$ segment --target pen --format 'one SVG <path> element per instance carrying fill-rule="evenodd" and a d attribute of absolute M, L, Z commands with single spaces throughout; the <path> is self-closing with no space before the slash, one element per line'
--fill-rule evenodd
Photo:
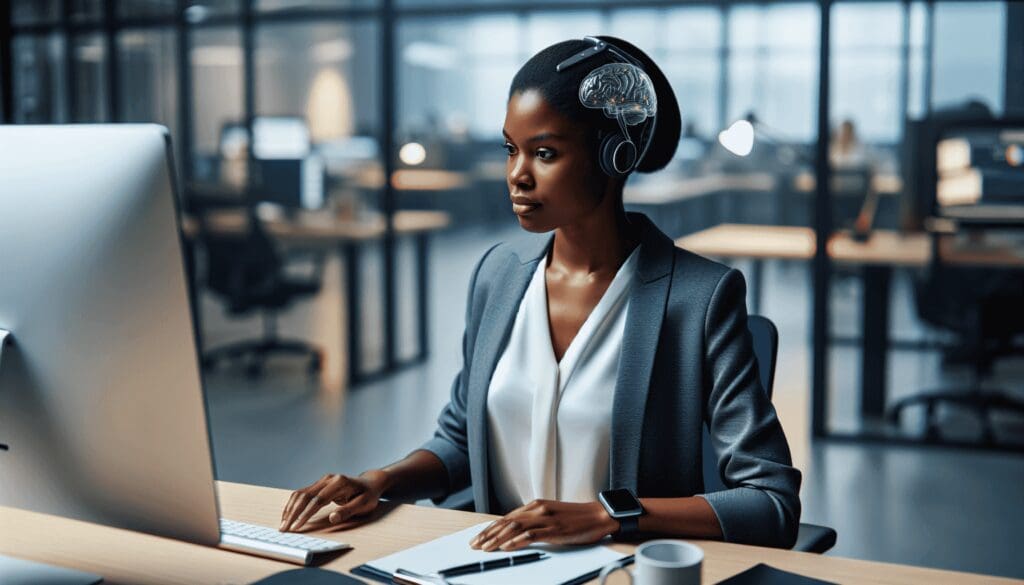
<path fill-rule="evenodd" d="M 438 571 L 438 574 L 445 578 L 449 577 L 476 573 L 534 562 L 550 558 L 542 552 L 535 552 L 525 554 L 478 562 L 461 565 Z"/>

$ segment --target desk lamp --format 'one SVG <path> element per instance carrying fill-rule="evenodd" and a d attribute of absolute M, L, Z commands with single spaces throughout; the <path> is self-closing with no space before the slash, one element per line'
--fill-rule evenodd
<path fill-rule="evenodd" d="M 751 114 L 745 118 L 736 121 L 726 129 L 721 131 L 718 136 L 719 143 L 732 154 L 742 157 L 748 156 L 753 148 L 755 136 L 769 143 L 789 147 L 787 150 L 797 159 L 806 164 L 814 167 L 815 161 L 791 146 L 788 141 L 781 140 L 776 136 Z M 869 238 L 878 204 L 878 196 L 869 179 L 864 201 L 853 224 L 852 236 L 855 240 L 863 242 Z"/>

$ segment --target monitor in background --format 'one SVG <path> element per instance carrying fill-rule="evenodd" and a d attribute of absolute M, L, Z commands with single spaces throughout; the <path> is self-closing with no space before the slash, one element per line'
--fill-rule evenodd
<path fill-rule="evenodd" d="M 903 166 L 904 170 L 903 227 L 908 230 L 922 230 L 928 218 L 942 218 L 979 225 L 1024 224 L 1024 119 L 995 118 L 980 108 L 965 107 L 940 111 L 922 120 L 909 122 L 906 128 Z"/>
<path fill-rule="evenodd" d="M 273 117 L 264 116 L 253 119 L 253 132 L 254 136 L 253 151 L 254 157 L 258 159 L 303 159 L 310 153 L 311 147 L 310 133 L 304 119 L 297 117 Z"/>
<path fill-rule="evenodd" d="M 989 216 L 996 219 L 1024 206 L 1024 121 L 1017 121 L 1016 125 L 1007 120 L 996 119 L 981 127 L 973 124 L 949 127 L 941 130 L 935 147 L 936 169 L 936 202 L 938 216 L 969 218 Z"/>
<path fill-rule="evenodd" d="M 307 209 L 321 209 L 325 203 L 325 166 L 320 155 L 313 151 L 308 126 L 302 117 L 264 117 L 253 119 L 252 198 L 254 202 L 268 202 L 283 206 L 286 210 Z M 243 165 L 247 163 L 248 133 L 244 123 L 229 123 L 222 127 L 220 140 L 222 163 L 222 169 L 230 169 L 232 163 L 241 160 Z"/>
<path fill-rule="evenodd" d="M 316 155 L 311 155 L 301 159 L 257 159 L 253 162 L 256 168 L 254 194 L 255 201 L 275 203 L 288 210 L 304 209 L 311 210 L 323 208 L 324 202 L 324 166 L 321 159 Z"/>
<path fill-rule="evenodd" d="M 14 126 L 0 126 L 0 268 L 0 330 L 9 331 L 11 343 L 0 354 L 0 445 L 0 504 L 306 564 L 316 555 L 349 548 L 336 541 L 308 537 L 288 538 L 273 529 L 219 519 L 203 388 L 184 268 L 167 129 L 154 125 Z"/>

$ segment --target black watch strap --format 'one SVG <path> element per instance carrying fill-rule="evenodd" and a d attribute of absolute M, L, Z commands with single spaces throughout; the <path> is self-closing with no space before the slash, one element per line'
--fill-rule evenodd
<path fill-rule="evenodd" d="M 619 530 L 616 534 L 617 537 L 625 538 L 629 538 L 635 535 L 638 530 L 639 520 L 639 515 L 635 516 L 632 516 L 615 519 L 621 524 Z"/>

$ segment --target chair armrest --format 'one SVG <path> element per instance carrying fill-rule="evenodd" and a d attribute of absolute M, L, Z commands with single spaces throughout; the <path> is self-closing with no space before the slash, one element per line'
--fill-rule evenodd
<path fill-rule="evenodd" d="M 835 544 L 837 540 L 837 534 L 835 530 L 829 527 L 805 523 L 801 523 L 799 526 L 797 541 L 791 550 L 821 554 L 831 549 Z"/>
<path fill-rule="evenodd" d="M 438 507 L 449 509 L 465 511 L 475 511 L 475 504 L 471 486 L 451 494 L 438 504 Z"/>

